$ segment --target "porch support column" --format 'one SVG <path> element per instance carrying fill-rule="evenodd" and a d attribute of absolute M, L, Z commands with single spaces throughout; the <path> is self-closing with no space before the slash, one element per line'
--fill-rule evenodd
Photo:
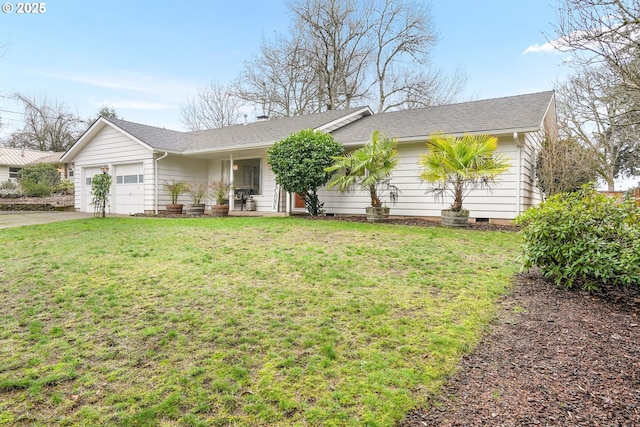
<path fill-rule="evenodd" d="M 234 194 L 234 174 L 233 165 L 234 163 L 232 154 L 230 154 L 229 173 L 230 174 L 229 179 L 230 186 L 229 195 L 229 206 L 230 212 L 234 210 L 235 199 Z"/>
<path fill-rule="evenodd" d="M 288 192 L 286 192 L 286 205 L 285 212 L 290 215 L 292 210 L 292 205 L 291 201 L 292 197 L 292 193 Z"/>

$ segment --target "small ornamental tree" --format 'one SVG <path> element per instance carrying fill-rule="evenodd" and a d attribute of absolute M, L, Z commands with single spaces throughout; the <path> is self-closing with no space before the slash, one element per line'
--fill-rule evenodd
<path fill-rule="evenodd" d="M 92 177 L 91 182 L 91 194 L 93 198 L 91 203 L 94 207 L 94 215 L 104 217 L 107 203 L 111 186 L 111 176 L 105 172 L 101 174 L 98 174 Z"/>
<path fill-rule="evenodd" d="M 276 182 L 287 192 L 301 194 L 304 198 L 306 207 L 309 213 L 314 216 L 323 213 L 323 204 L 319 201 L 317 193 L 318 189 L 326 184 L 333 174 L 324 170 L 333 164 L 333 157 L 342 155 L 344 151 L 343 146 L 329 134 L 310 129 L 297 132 L 282 140 L 275 143 L 267 152 L 267 159 L 270 166 L 276 175 Z"/>

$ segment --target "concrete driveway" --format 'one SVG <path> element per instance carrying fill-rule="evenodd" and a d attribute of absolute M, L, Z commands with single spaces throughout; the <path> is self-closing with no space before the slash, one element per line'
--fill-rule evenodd
<path fill-rule="evenodd" d="M 0 211 L 0 229 L 18 227 L 39 224 L 93 217 L 92 213 L 68 212 L 48 211 L 44 212 L 28 211 Z"/>

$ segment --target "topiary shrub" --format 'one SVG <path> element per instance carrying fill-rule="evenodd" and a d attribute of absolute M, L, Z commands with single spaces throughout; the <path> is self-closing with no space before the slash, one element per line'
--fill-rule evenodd
<path fill-rule="evenodd" d="M 286 138 L 275 143 L 267 152 L 267 160 L 271 168 L 276 175 L 276 181 L 286 191 L 304 196 L 306 208 L 310 214 L 315 216 L 324 213 L 323 206 L 318 197 L 318 189 L 326 184 L 332 176 L 332 172 L 327 172 L 325 169 L 333 164 L 333 157 L 341 155 L 345 149 L 340 143 L 336 142 L 331 134 L 308 129 L 291 134 Z"/>
<path fill-rule="evenodd" d="M 587 290 L 598 290 L 600 285 L 604 284 L 640 286 L 640 209 L 630 197 L 622 201 L 597 192 L 593 186 L 587 185 L 573 193 L 562 193 L 551 197 L 538 207 L 529 210 L 516 218 L 516 224 L 520 226 L 524 241 L 523 252 L 524 268 L 538 266 L 545 277 L 553 279 L 555 283 L 569 288 L 578 285 Z"/>

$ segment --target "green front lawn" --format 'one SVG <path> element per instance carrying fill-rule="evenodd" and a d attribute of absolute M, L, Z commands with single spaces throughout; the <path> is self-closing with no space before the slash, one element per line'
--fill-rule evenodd
<path fill-rule="evenodd" d="M 496 299 L 506 291 L 517 268 L 515 260 L 519 236 L 507 233 L 360 224 L 287 218 L 248 218 L 202 219 L 94 218 L 82 220 L 4 230 L 0 234 L 0 425 L 187 425 L 318 425 L 331 426 L 392 425 L 438 390 L 464 353 L 472 349 L 494 315 Z"/>

